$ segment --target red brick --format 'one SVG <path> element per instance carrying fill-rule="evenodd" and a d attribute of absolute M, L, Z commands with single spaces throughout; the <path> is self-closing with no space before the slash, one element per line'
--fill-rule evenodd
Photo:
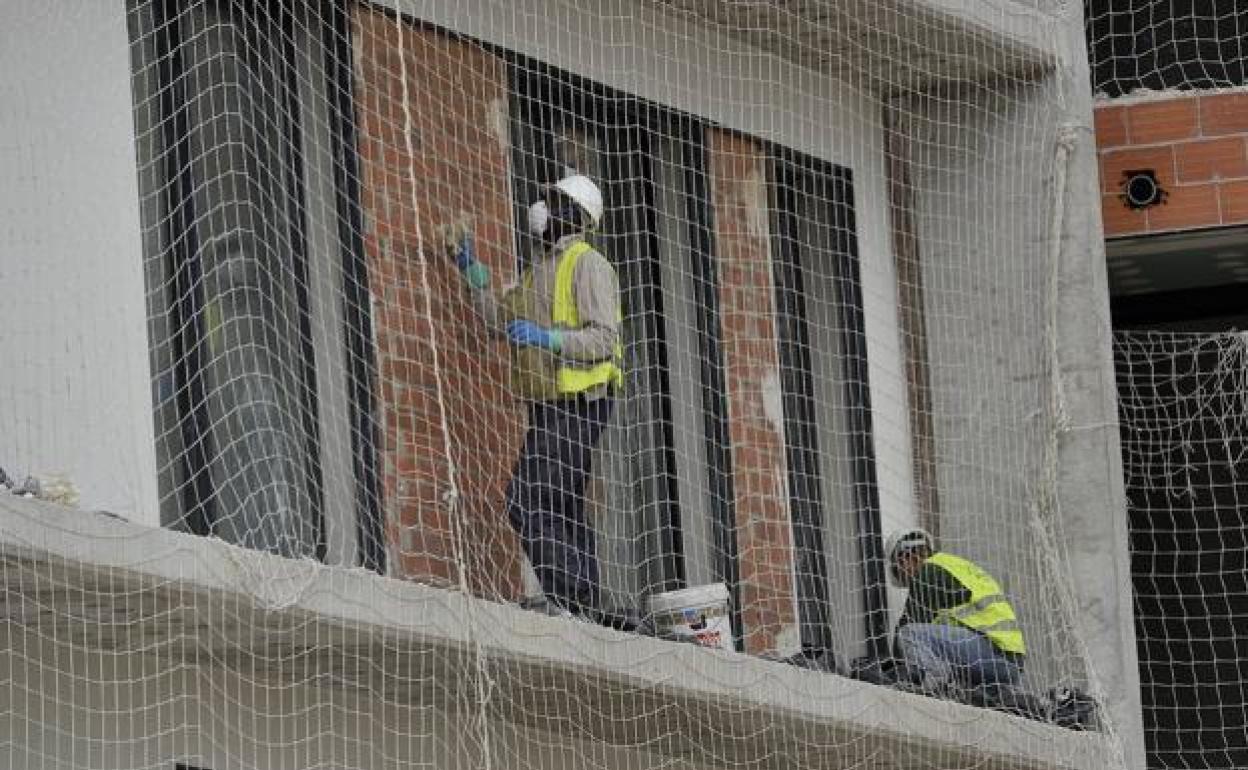
<path fill-rule="evenodd" d="M 1147 209 L 1149 231 L 1154 232 L 1189 229 L 1217 225 L 1220 221 L 1218 194 L 1217 184 L 1201 184 L 1197 185 L 1174 187 L 1169 189 L 1169 195 L 1164 204 Z"/>
<path fill-rule="evenodd" d="M 1222 224 L 1239 224 L 1248 223 L 1248 180 L 1224 182 L 1219 185 L 1219 192 L 1221 219 Z"/>
<path fill-rule="evenodd" d="M 1175 183 L 1175 172 L 1174 151 L 1172 146 L 1137 148 L 1105 152 L 1101 157 L 1102 175 L 1102 191 L 1106 193 L 1121 193 L 1124 180 L 1124 172 L 1151 169 L 1155 171 L 1159 183 L 1166 189 Z"/>
<path fill-rule="evenodd" d="M 1104 106 L 1095 108 L 1094 113 L 1095 136 L 1098 147 L 1103 150 L 1123 146 L 1128 143 L 1125 107 Z"/>
<path fill-rule="evenodd" d="M 1223 179 L 1231 179 L 1248 177 L 1248 148 L 1243 137 L 1235 136 L 1181 144 L 1175 146 L 1175 160 L 1178 182 L 1187 183 Z"/>
<path fill-rule="evenodd" d="M 1237 93 L 1233 94 L 1219 94 L 1200 97 L 1200 118 L 1202 135 L 1207 137 L 1220 136 L 1238 133 L 1248 133 L 1248 94 Z"/>
<path fill-rule="evenodd" d="M 414 25 L 400 27 L 384 15 L 358 5 L 353 18 L 357 40 L 356 91 L 364 112 L 360 125 L 362 196 L 378 349 L 380 416 L 384 428 L 383 485 L 393 525 L 388 531 L 390 550 L 404 556 L 393 561 L 395 574 L 422 580 L 444 580 L 455 574 L 452 522 L 473 547 L 467 557 L 471 588 L 490 597 L 513 598 L 520 589 L 518 545 L 501 513 L 503 492 L 521 435 L 520 415 L 506 384 L 506 349 L 465 330 L 470 313 L 457 277 L 430 245 L 440 217 L 448 211 L 471 211 L 482 224 L 477 239 L 484 261 L 501 264 L 511 236 L 512 214 L 507 175 L 508 149 L 491 133 L 487 117 L 494 101 L 507 98 L 507 64 L 487 50 Z M 444 409 L 461 493 L 458 511 L 451 511 L 442 497 L 451 483 L 445 454 Z M 408 135 L 399 74 L 406 72 L 411 131 Z M 439 377 L 433 367 L 434 344 L 442 369 Z"/>
<path fill-rule="evenodd" d="M 783 486 L 785 462 L 783 441 L 766 417 L 763 383 L 777 379 L 779 364 L 776 354 L 769 242 L 765 234 L 751 231 L 744 223 L 757 220 L 760 213 L 750 209 L 765 202 L 757 200 L 758 180 L 764 177 L 764 154 L 753 140 L 714 130 L 707 135 L 716 229 L 714 234 L 722 268 L 720 293 L 733 467 L 738 550 L 742 588 L 742 615 L 747 651 L 758 652 L 774 649 L 778 635 L 793 621 L 794 596 L 787 504 Z"/>
<path fill-rule="evenodd" d="M 1150 144 L 1194 138 L 1199 135 L 1199 124 L 1196 98 L 1183 97 L 1172 99 L 1140 103 L 1126 108 L 1129 142 L 1134 145 Z"/>

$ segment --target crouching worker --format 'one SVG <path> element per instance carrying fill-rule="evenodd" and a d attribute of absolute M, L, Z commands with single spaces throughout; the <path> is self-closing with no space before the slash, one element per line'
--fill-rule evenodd
<path fill-rule="evenodd" d="M 886 551 L 893 580 L 910 591 L 895 633 L 895 646 L 913 682 L 934 693 L 976 692 L 1015 693 L 1020 684 L 1026 649 L 1014 610 L 997 581 L 979 566 L 964 558 L 935 550 L 932 536 L 921 528 L 896 532 L 890 536 Z"/>
<path fill-rule="evenodd" d="M 594 450 L 611 415 L 615 396 L 622 385 L 620 329 L 621 312 L 617 276 L 611 264 L 584 239 L 603 217 L 603 199 L 597 186 L 584 175 L 569 175 L 546 189 L 528 211 L 528 230 L 542 246 L 515 286 L 494 291 L 487 268 L 475 256 L 471 234 L 464 228 L 447 242 L 483 322 L 510 344 L 512 392 L 528 404 L 528 428 L 506 494 L 506 512 L 537 575 L 551 614 L 598 619 L 599 575 L 594 534 L 587 517 L 584 497 Z"/>

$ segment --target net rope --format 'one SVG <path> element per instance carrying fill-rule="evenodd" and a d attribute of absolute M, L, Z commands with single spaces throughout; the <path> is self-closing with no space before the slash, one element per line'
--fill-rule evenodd
<path fill-rule="evenodd" d="M 1210 222 L 1179 226 L 1161 217 L 1130 237 L 1109 243 L 1112 292 L 1121 308 L 1151 304 L 1155 308 L 1136 315 L 1124 309 L 1114 341 L 1131 556 L 1131 569 L 1146 762 L 1148 768 L 1230 768 L 1248 763 L 1243 666 L 1244 580 L 1240 466 L 1243 450 L 1243 368 L 1242 310 L 1233 303 L 1221 312 L 1202 297 L 1174 302 L 1177 320 L 1165 318 L 1164 291 L 1193 287 L 1196 294 L 1221 286 L 1230 291 L 1246 276 L 1239 247 L 1213 248 L 1220 231 L 1232 239 L 1243 220 L 1229 198 L 1212 203 Z M 1087 0 L 1084 4 L 1092 88 L 1106 129 L 1101 141 L 1105 190 L 1122 189 L 1136 168 L 1156 169 L 1158 183 L 1177 194 L 1166 202 L 1172 210 L 1185 205 L 1184 193 L 1199 194 L 1186 170 L 1204 148 L 1222 140 L 1233 149 L 1228 157 L 1210 163 L 1209 176 L 1222 189 L 1233 189 L 1239 175 L 1234 148 L 1242 140 L 1248 6 L 1240 2 L 1175 2 Z M 1111 235 L 1123 235 L 1120 204 L 1106 199 L 1106 226 Z M 1162 114 L 1180 115 L 1189 110 L 1193 120 L 1179 128 L 1167 127 Z M 1164 244 L 1182 229 L 1190 240 L 1167 254 Z M 1126 158 L 1131 173 L 1119 173 L 1117 163 Z M 1124 131 L 1116 135 L 1113 119 L 1119 114 Z M 1181 271 L 1167 277 L 1153 271 L 1159 268 Z M 1145 251 L 1160 249 L 1151 266 Z"/>
<path fill-rule="evenodd" d="M 459 590 L 467 597 L 471 592 L 468 579 L 468 565 L 465 557 L 466 543 L 463 526 L 457 465 L 453 456 L 452 429 L 446 407 L 444 378 L 438 346 L 430 346 L 440 433 L 447 471 L 447 488 L 443 496 L 452 532 L 453 555 Z M 476 623 L 473 613 L 474 602 L 468 601 L 462 605 L 472 643 L 475 668 L 472 678 L 476 687 L 478 716 L 475 721 L 481 753 L 481 767 L 487 770 L 493 768 L 488 714 L 492 683 L 489 676 L 480 639 L 475 634 Z M 415 156 L 412 138 L 414 130 L 409 91 L 404 21 L 397 13 L 394 19 L 400 62 L 400 100 L 402 105 L 404 148 L 408 156 Z M 431 329 L 434 325 L 432 305 L 434 295 L 428 275 L 428 256 L 431 250 L 426 248 L 417 215 L 416 242 L 420 257 L 420 284 L 424 301 L 424 318 Z M 412 190 L 412 211 L 419 213 L 420 202 L 416 195 L 415 165 L 407 164 L 408 183 Z"/>
<path fill-rule="evenodd" d="M 1247 56 L 1244 41 L 1248 31 L 1248 8 L 1234 0 L 1084 0 L 1093 93 L 1110 98 L 1144 92 L 1203 90 L 1242 87 L 1245 83 Z"/>
<path fill-rule="evenodd" d="M 1107 524 L 1122 488 L 1103 445 L 1117 428 L 1106 397 L 1071 369 L 1076 332 L 1101 337 L 1094 241 L 1080 165 L 1091 147 L 1079 4 L 1054 0 L 771 2 L 742 1 L 70 0 L 2 8 L 0 167 L 14 172 L 0 215 L 24 261 L 0 256 L 0 278 L 16 287 L 0 312 L 14 363 L 0 378 L 0 663 L 0 766 L 55 768 L 930 768 L 1131 766 L 1131 670 L 1117 668 L 1113 637 L 1131 603 L 1115 581 L 1127 555 Z M 923 529 L 945 561 L 909 569 L 888 551 L 893 535 Z"/>
<path fill-rule="evenodd" d="M 1150 767 L 1234 767 L 1243 763 L 1246 749 L 1242 726 L 1248 704 L 1239 671 L 1245 663 L 1242 602 L 1248 593 L 1243 562 L 1245 532 L 1241 514 L 1244 485 L 1241 472 L 1248 437 L 1244 399 L 1247 344 L 1242 333 L 1182 333 L 1158 331 L 1122 331 L 1116 335 L 1123 451 L 1131 526 L 1137 633 L 1141 664 L 1149 673 L 1144 686 L 1144 719 Z"/>

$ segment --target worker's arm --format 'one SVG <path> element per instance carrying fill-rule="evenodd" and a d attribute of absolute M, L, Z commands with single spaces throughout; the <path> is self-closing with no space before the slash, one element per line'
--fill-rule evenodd
<path fill-rule="evenodd" d="M 579 329 L 561 329 L 559 352 L 563 358 L 583 362 L 611 360 L 620 334 L 619 323 L 620 305 L 618 281 L 614 270 L 605 257 L 595 251 L 589 251 L 579 259 L 573 279 L 574 299 L 581 324 Z"/>
<path fill-rule="evenodd" d="M 482 320 L 487 330 L 493 334 L 499 335 L 503 334 L 503 304 L 500 300 L 498 291 L 492 289 L 487 285 L 482 288 L 477 288 L 469 284 L 473 307 Z"/>
<path fill-rule="evenodd" d="M 471 236 L 465 236 L 452 250 L 452 255 L 465 283 L 469 288 L 473 306 L 489 331 L 498 334 L 502 334 L 503 310 L 497 293 L 490 285 L 491 281 L 488 267 L 476 259 L 474 242 Z"/>
<path fill-rule="evenodd" d="M 910 623 L 930 623 L 939 611 L 958 606 L 970 600 L 971 592 L 950 573 L 938 565 L 928 561 L 921 566 L 911 583 L 910 592 L 898 627 Z"/>

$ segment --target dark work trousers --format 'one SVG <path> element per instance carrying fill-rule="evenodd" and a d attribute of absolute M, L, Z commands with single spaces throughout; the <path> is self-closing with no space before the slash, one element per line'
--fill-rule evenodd
<path fill-rule="evenodd" d="M 528 430 L 507 491 L 506 502 L 510 523 L 517 532 L 548 600 L 567 610 L 593 613 L 598 607 L 599 577 L 594 533 L 586 514 L 585 494 L 593 452 L 612 411 L 614 400 L 608 396 L 590 401 L 581 397 L 530 404 Z"/>

